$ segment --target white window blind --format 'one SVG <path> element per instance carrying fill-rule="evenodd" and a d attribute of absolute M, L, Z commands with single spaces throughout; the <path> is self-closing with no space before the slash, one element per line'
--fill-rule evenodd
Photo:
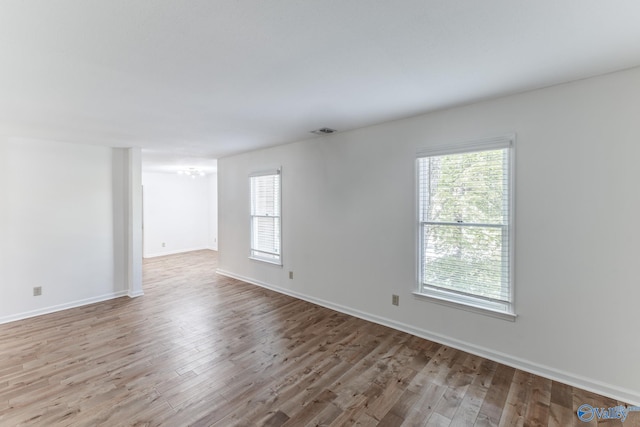
<path fill-rule="evenodd" d="M 251 199 L 251 258 L 272 263 L 281 264 L 281 177 L 280 170 L 275 170 L 250 175 Z"/>
<path fill-rule="evenodd" d="M 440 152 L 418 157 L 419 225 L 420 254 L 419 267 L 420 283 L 418 293 L 454 302 L 506 313 L 513 313 L 511 213 L 511 139 L 502 139 L 466 147 L 468 151 L 457 149 L 452 153 Z"/>

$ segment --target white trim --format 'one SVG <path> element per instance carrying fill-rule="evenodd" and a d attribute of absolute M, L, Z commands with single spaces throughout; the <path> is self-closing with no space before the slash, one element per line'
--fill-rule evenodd
<path fill-rule="evenodd" d="M 634 391 L 591 379 L 517 357 L 512 356 L 470 343 L 452 338 L 420 328 L 379 316 L 310 296 L 226 271 L 218 269 L 217 274 L 232 278 L 265 288 L 343 313 L 395 329 L 400 331 L 485 358 L 502 364 L 569 385 L 611 398 L 628 404 L 640 406 L 640 396 Z"/>
<path fill-rule="evenodd" d="M 419 298 L 423 298 L 435 303 L 464 310 L 514 322 L 518 316 L 513 312 L 508 310 L 513 304 L 487 301 L 467 295 L 458 295 L 451 293 L 430 288 L 419 291 L 414 291 L 413 295 Z M 505 307 L 503 310 L 501 307 Z"/>
<path fill-rule="evenodd" d="M 281 168 L 276 168 L 274 169 L 270 169 L 253 172 L 248 175 L 250 178 L 255 177 L 265 176 L 272 175 L 280 175 L 281 173 Z"/>
<path fill-rule="evenodd" d="M 509 258 L 510 262 L 509 271 L 510 295 L 511 302 L 510 309 L 513 314 L 517 313 L 516 304 L 517 300 L 516 277 L 515 273 L 516 265 L 516 226 L 517 220 L 516 216 L 515 201 L 517 196 L 516 187 L 516 162 L 517 148 L 516 135 L 515 132 L 512 136 L 509 152 L 509 213 L 509 227 L 508 231 L 509 241 Z"/>
<path fill-rule="evenodd" d="M 0 318 L 0 324 L 2 324 L 25 319 L 51 313 L 92 304 L 118 298 L 123 297 L 128 295 L 128 292 L 125 290 L 103 295 L 52 306 L 21 313 L 11 315 Z"/>
<path fill-rule="evenodd" d="M 169 255 L 171 255 L 189 252 L 201 250 L 213 250 L 209 247 L 207 246 L 203 246 L 201 247 L 191 248 L 175 250 L 162 252 L 153 253 L 144 255 L 144 258 L 151 258 Z"/>
<path fill-rule="evenodd" d="M 248 258 L 253 261 L 256 261 L 281 267 L 283 267 L 283 265 L 280 259 L 276 260 L 272 259 L 259 257 L 254 255 L 250 255 Z"/>
<path fill-rule="evenodd" d="M 456 143 L 445 144 L 422 149 L 415 154 L 417 158 L 470 152 L 479 151 L 485 151 L 495 149 L 513 148 L 516 138 L 516 134 L 514 133 L 509 134 Z"/>

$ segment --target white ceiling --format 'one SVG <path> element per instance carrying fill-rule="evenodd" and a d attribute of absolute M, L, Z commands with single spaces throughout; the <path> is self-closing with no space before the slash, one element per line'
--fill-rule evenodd
<path fill-rule="evenodd" d="M 20 135 L 104 145 L 142 147 L 146 167 L 207 164 L 207 160 L 243 151 L 315 137 L 308 132 L 326 126 L 342 131 L 474 101 L 560 83 L 640 65 L 640 2 L 633 0 L 319 0 L 1 0 L 0 11 L 0 128 Z"/>

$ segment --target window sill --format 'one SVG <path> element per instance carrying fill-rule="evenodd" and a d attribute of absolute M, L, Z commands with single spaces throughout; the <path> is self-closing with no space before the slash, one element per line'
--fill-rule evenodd
<path fill-rule="evenodd" d="M 515 322 L 517 316 L 515 313 L 494 308 L 483 306 L 481 302 L 475 302 L 473 298 L 467 298 L 444 292 L 422 292 L 414 291 L 413 295 L 419 298 L 428 300 L 435 303 L 463 310 L 480 314 L 513 322 Z"/>
<path fill-rule="evenodd" d="M 249 259 L 255 261 L 263 262 L 264 263 L 282 267 L 283 265 L 281 262 L 281 261 L 272 260 L 258 257 L 250 256 Z"/>

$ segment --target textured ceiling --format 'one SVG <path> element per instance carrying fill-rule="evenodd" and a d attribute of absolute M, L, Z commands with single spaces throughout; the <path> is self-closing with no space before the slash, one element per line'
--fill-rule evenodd
<path fill-rule="evenodd" d="M 342 131 L 487 98 L 542 87 L 640 65 L 640 3 L 636 0 L 603 1 L 599 0 L 397 0 L 188 0 L 4 0 L 0 4 L 0 130 L 9 134 L 113 146 L 141 146 L 148 165 L 193 163 L 194 158 L 216 158 L 238 152 L 315 137 L 309 131 L 326 126 Z"/>

